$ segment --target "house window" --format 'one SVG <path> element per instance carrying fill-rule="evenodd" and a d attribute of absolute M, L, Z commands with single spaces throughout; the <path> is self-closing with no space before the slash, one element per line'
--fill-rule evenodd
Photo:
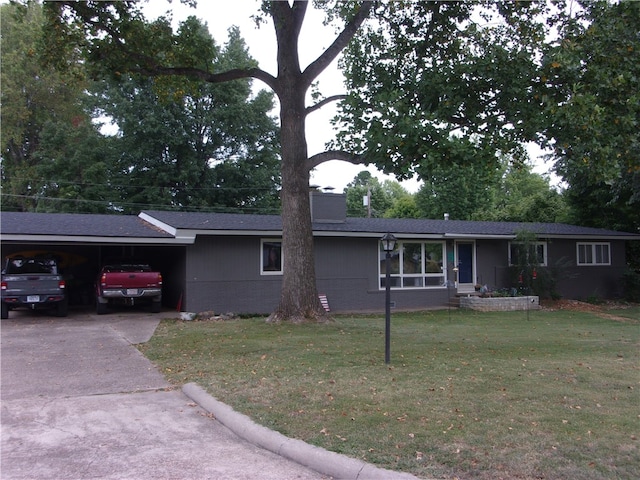
<path fill-rule="evenodd" d="M 547 242 L 534 242 L 527 244 L 516 242 L 510 243 L 509 256 L 509 265 L 532 265 L 547 266 Z"/>
<path fill-rule="evenodd" d="M 610 243 L 577 243 L 577 265 L 611 265 L 610 254 Z"/>
<path fill-rule="evenodd" d="M 390 288 L 414 289 L 443 287 L 445 283 L 445 272 L 443 268 L 443 259 L 445 255 L 445 244 L 441 242 L 422 242 L 402 241 L 397 244 L 396 250 L 390 254 Z M 386 276 L 386 254 L 380 241 L 379 252 L 379 284 L 381 289 L 385 288 Z"/>
<path fill-rule="evenodd" d="M 266 275 L 277 275 L 282 274 L 282 245 L 281 240 L 278 239 L 270 240 L 262 240 L 261 245 L 261 274 Z"/>

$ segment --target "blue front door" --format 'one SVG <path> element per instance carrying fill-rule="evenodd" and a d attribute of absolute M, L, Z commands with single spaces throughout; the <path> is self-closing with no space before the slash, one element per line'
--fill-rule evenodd
<path fill-rule="evenodd" d="M 473 263 L 474 265 L 473 259 L 474 243 L 457 243 L 458 265 L 458 280 L 459 284 L 474 284 Z"/>

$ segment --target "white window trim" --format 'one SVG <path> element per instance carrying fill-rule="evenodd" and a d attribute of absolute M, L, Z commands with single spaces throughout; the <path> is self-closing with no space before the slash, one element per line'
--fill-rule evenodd
<path fill-rule="evenodd" d="M 576 266 L 611 266 L 611 249 L 610 242 L 576 242 Z M 607 245 L 608 255 L 608 262 L 604 263 L 605 262 L 600 263 L 596 262 L 596 254 L 595 250 L 596 246 L 604 246 Z M 593 261 L 589 263 L 580 262 L 580 257 L 579 253 L 581 245 L 582 246 L 590 247 Z"/>
<path fill-rule="evenodd" d="M 430 243 L 440 244 L 442 248 L 442 272 L 436 273 L 403 273 L 403 263 L 399 257 L 399 273 L 391 273 L 390 277 L 399 279 L 400 286 L 391 286 L 391 290 L 428 290 L 446 288 L 447 284 L 447 269 L 445 268 L 446 256 L 446 243 L 439 241 L 409 240 L 402 240 L 397 242 L 394 252 L 401 256 L 402 248 L 402 244 L 421 244 L 421 249 L 422 267 L 424 267 L 425 244 Z M 382 281 L 386 279 L 386 272 L 383 267 L 386 254 L 381 248 L 379 241 L 378 252 L 384 256 L 379 258 L 378 265 L 379 273 L 378 280 L 379 290 L 386 290 L 382 285 Z M 423 286 L 404 286 L 404 278 L 423 278 Z M 442 283 L 438 285 L 426 285 L 424 279 L 429 278 L 442 278 Z"/>
<path fill-rule="evenodd" d="M 264 260 L 263 256 L 264 248 L 265 243 L 279 243 L 281 247 L 282 247 L 282 238 L 265 238 L 261 239 L 260 246 L 259 255 L 260 275 L 271 276 L 277 275 L 281 276 L 283 274 L 284 262 L 284 257 L 282 254 L 282 248 L 280 250 L 281 255 L 280 260 L 280 270 L 276 270 L 272 271 L 268 270 L 264 270 Z"/>
<path fill-rule="evenodd" d="M 543 245 L 543 262 L 538 264 L 539 266 L 546 267 L 548 262 L 548 245 L 546 241 L 538 241 L 530 243 L 536 246 Z M 512 246 L 513 245 L 521 244 L 523 242 L 509 242 L 508 253 L 509 259 L 508 257 L 509 266 L 515 266 L 512 262 L 511 254 Z"/>

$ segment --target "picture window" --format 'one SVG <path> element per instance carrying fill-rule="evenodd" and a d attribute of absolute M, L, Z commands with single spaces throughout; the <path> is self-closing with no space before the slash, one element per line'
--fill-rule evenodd
<path fill-rule="evenodd" d="M 446 273 L 443 267 L 443 260 L 445 256 L 445 244 L 441 242 L 426 242 L 402 241 L 397 243 L 396 249 L 392 252 L 389 260 L 390 264 L 390 287 L 396 289 L 413 289 L 440 288 L 446 285 Z M 386 253 L 383 249 L 382 242 L 380 242 L 379 251 L 379 285 L 381 289 L 385 289 L 386 277 Z"/>

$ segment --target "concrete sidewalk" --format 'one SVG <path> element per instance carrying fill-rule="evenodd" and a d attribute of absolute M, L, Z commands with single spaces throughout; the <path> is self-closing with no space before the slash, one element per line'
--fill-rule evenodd
<path fill-rule="evenodd" d="M 147 342 L 162 316 L 131 312 L 102 316 L 75 312 L 63 319 L 16 310 L 1 325 L 1 438 L 0 475 L 2 479 L 211 479 L 320 479 L 337 478 L 370 479 L 416 478 L 409 475 L 378 469 L 367 464 L 290 439 L 260 426 L 217 401 L 193 383 L 184 387 L 184 392 L 172 388 L 158 371 L 132 344 Z"/>

